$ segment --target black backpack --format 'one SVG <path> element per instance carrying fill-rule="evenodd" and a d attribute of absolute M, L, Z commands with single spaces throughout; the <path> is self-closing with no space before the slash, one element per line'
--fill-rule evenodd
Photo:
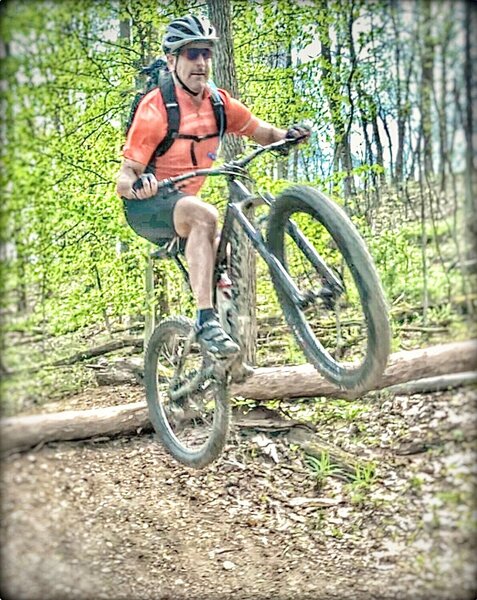
<path fill-rule="evenodd" d="M 226 116 L 223 101 L 214 83 L 209 80 L 208 85 L 211 93 L 210 98 L 217 126 L 217 132 L 200 136 L 179 134 L 180 118 L 180 109 L 176 98 L 174 81 L 171 74 L 167 68 L 167 63 L 163 58 L 159 58 L 148 66 L 142 69 L 139 73 L 148 76 L 144 90 L 136 94 L 131 106 L 130 112 L 126 127 L 126 135 L 130 128 L 138 106 L 143 97 L 154 88 L 159 87 L 167 113 L 168 123 L 168 129 L 166 135 L 155 150 L 148 165 L 148 170 L 153 169 L 156 158 L 166 153 L 177 138 L 190 139 L 196 142 L 218 136 L 222 141 L 226 128 Z M 193 164 L 197 164 L 194 152 L 194 145 L 191 144 L 191 155 Z"/>

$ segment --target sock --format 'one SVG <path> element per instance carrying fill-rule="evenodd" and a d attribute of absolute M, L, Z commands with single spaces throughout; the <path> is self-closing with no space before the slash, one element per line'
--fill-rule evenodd
<path fill-rule="evenodd" d="M 199 309 L 197 312 L 197 323 L 200 327 L 201 326 L 206 322 L 214 318 L 216 318 L 216 316 L 215 312 L 213 308 L 208 308 L 206 309 Z"/>

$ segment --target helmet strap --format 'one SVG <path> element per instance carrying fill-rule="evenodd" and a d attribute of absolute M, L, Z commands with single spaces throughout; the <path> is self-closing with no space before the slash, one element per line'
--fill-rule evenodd
<path fill-rule="evenodd" d="M 182 81 L 177 72 L 175 69 L 174 74 L 180 84 L 184 89 L 186 92 L 194 96 L 198 96 L 200 93 L 201 92 L 196 92 L 191 89 Z M 177 56 L 177 61 L 179 57 L 180 56 Z"/>

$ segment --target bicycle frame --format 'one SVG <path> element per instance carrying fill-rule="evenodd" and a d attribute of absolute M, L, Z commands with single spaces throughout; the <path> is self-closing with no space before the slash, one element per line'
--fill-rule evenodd
<path fill-rule="evenodd" d="M 243 211 L 254 205 L 265 204 L 272 208 L 274 200 L 273 196 L 266 194 L 254 195 L 246 186 L 241 179 L 247 177 L 243 167 L 261 153 L 270 150 L 286 145 L 287 141 L 280 141 L 265 147 L 261 147 L 250 155 L 239 161 L 233 162 L 217 169 L 206 169 L 174 178 L 163 182 L 163 185 L 172 185 L 177 182 L 199 175 L 226 176 L 229 184 L 229 198 L 226 209 L 215 265 L 215 276 L 217 281 L 227 259 L 227 246 L 230 239 L 233 222 L 237 221 L 245 234 L 294 304 L 304 308 L 308 305 L 311 299 L 303 296 L 289 275 L 285 268 L 275 256 L 270 253 L 260 232 L 250 221 Z M 310 245 L 295 223 L 288 221 L 287 232 L 322 277 L 324 288 L 334 296 L 339 296 L 344 290 L 342 283 L 328 267 L 314 247 Z M 176 252 L 175 253 L 168 248 L 165 252 L 158 251 L 152 255 L 161 258 L 173 258 L 187 281 L 189 281 L 188 271 Z"/>
<path fill-rule="evenodd" d="M 243 211 L 253 205 L 266 204 L 271 208 L 273 204 L 273 197 L 261 195 L 257 204 L 257 196 L 251 193 L 241 181 L 232 178 L 230 182 L 230 195 L 225 214 L 215 265 L 215 276 L 217 280 L 227 258 L 226 254 L 234 219 L 238 222 L 241 228 L 256 250 L 287 292 L 291 300 L 299 306 L 304 307 L 308 304 L 308 299 L 302 295 L 285 269 L 275 256 L 270 253 L 260 232 L 250 221 Z M 343 286 L 316 251 L 314 247 L 309 244 L 295 223 L 290 221 L 286 231 L 314 266 L 323 279 L 325 284 L 337 296 L 343 292 Z M 158 252 L 152 254 L 159 258 L 172 258 L 178 266 L 186 281 L 189 282 L 189 277 L 187 269 L 177 253 L 168 249 L 158 256 Z"/>

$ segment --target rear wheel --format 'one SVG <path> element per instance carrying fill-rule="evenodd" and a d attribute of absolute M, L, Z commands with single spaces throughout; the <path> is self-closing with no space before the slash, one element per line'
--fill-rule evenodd
<path fill-rule="evenodd" d="M 202 354 L 200 347 L 193 334 L 194 323 L 189 319 L 182 317 L 172 317 L 162 321 L 154 331 L 148 343 L 145 358 L 145 386 L 150 419 L 159 438 L 166 449 L 174 458 L 186 465 L 197 468 L 204 467 L 219 456 L 227 439 L 230 417 L 230 409 L 227 390 L 227 375 L 219 363 Z"/>
<path fill-rule="evenodd" d="M 288 323 L 307 358 L 323 376 L 340 387 L 348 390 L 363 391 L 372 387 L 381 376 L 386 365 L 390 350 L 390 330 L 387 308 L 382 288 L 372 259 L 359 233 L 344 211 L 320 192 L 305 186 L 293 186 L 278 196 L 271 210 L 268 226 L 267 239 L 269 249 L 286 269 L 300 292 L 301 303 L 292 300 L 289 289 L 272 275 L 274 286 Z M 326 266 L 320 265 L 320 256 Z"/>

